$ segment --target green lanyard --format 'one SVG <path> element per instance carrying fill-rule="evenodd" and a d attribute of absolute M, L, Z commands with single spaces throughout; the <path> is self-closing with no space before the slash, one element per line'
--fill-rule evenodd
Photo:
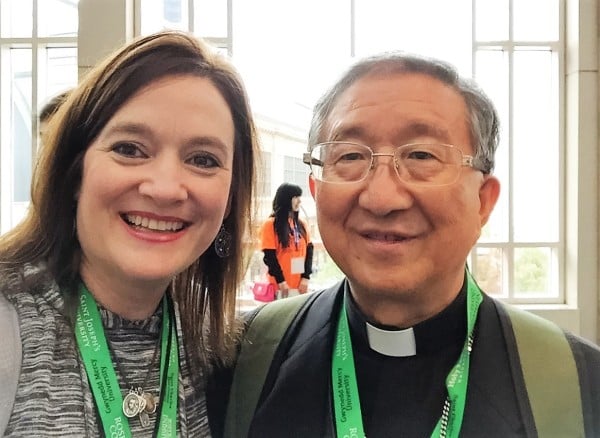
<path fill-rule="evenodd" d="M 80 303 L 77 310 L 76 327 L 76 338 L 106 437 L 115 436 L 128 438 L 132 436 L 127 417 L 123 413 L 123 400 L 105 336 L 99 312 L 95 300 L 82 283 L 80 289 Z M 155 436 L 162 437 L 176 437 L 176 429 L 179 365 L 177 337 L 174 327 L 173 314 L 165 296 L 163 300 L 163 318 L 161 342 L 160 381 L 161 391 L 160 412 L 157 420 L 158 426 L 155 430 Z"/>
<path fill-rule="evenodd" d="M 337 438 L 362 438 L 366 436 L 364 432 L 351 340 L 346 309 L 345 298 L 339 318 L 336 338 L 333 351 L 332 370 L 332 387 L 337 434 Z M 482 293 L 467 270 L 467 336 L 460 357 L 446 378 L 447 397 L 442 410 L 442 415 L 431 435 L 432 438 L 458 437 L 462 424 L 466 399 L 468 381 L 470 357 L 473 340 L 473 335 L 479 307 L 482 301 Z"/>

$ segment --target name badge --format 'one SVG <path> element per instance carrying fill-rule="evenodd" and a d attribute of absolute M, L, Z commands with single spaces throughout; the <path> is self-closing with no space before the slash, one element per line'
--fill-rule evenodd
<path fill-rule="evenodd" d="M 300 274 L 304 273 L 304 258 L 302 257 L 295 257 L 291 259 L 291 273 L 294 274 Z"/>

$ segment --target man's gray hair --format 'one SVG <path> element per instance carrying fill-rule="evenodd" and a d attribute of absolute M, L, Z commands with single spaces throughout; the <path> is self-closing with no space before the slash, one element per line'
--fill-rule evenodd
<path fill-rule="evenodd" d="M 492 102 L 474 81 L 469 78 L 461 77 L 452 65 L 443 61 L 402 52 L 388 52 L 361 60 L 349 68 L 337 82 L 319 99 L 314 108 L 309 135 L 309 148 L 328 139 L 323 137 L 329 116 L 340 96 L 352 85 L 359 80 L 367 76 L 374 76 L 391 75 L 399 73 L 418 73 L 428 75 L 455 89 L 464 98 L 470 118 L 469 123 L 471 141 L 475 152 L 475 161 L 476 167 L 485 173 L 491 173 L 494 167 L 494 156 L 499 140 L 499 120 L 497 112 Z"/>

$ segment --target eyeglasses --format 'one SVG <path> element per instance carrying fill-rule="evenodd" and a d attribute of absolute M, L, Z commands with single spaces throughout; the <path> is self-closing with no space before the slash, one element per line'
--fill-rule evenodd
<path fill-rule="evenodd" d="M 392 153 L 376 153 L 368 146 L 356 143 L 340 141 L 334 141 L 317 144 L 303 156 L 303 162 L 309 165 L 313 176 L 318 180 L 329 183 L 349 183 L 362 181 L 375 166 L 375 158 L 388 156 L 393 158 L 394 167 L 399 178 L 407 184 L 423 186 L 440 186 L 454 183 L 459 177 L 462 167 L 469 167 L 477 169 L 474 157 L 470 155 L 464 155 L 461 150 L 451 145 L 439 144 L 408 144 L 396 147 Z"/>

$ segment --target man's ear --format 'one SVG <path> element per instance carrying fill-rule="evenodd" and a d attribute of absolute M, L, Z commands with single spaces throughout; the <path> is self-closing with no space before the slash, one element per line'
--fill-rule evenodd
<path fill-rule="evenodd" d="M 499 197 L 500 191 L 500 182 L 494 175 L 485 175 L 484 180 L 479 190 L 480 205 L 480 209 L 479 211 L 481 227 L 483 227 L 487 222 Z"/>
<path fill-rule="evenodd" d="M 309 178 L 309 182 L 308 180 L 309 185 L 309 189 L 312 197 L 315 199 L 315 182 L 314 178 L 312 174 L 310 174 L 308 178 Z"/>

